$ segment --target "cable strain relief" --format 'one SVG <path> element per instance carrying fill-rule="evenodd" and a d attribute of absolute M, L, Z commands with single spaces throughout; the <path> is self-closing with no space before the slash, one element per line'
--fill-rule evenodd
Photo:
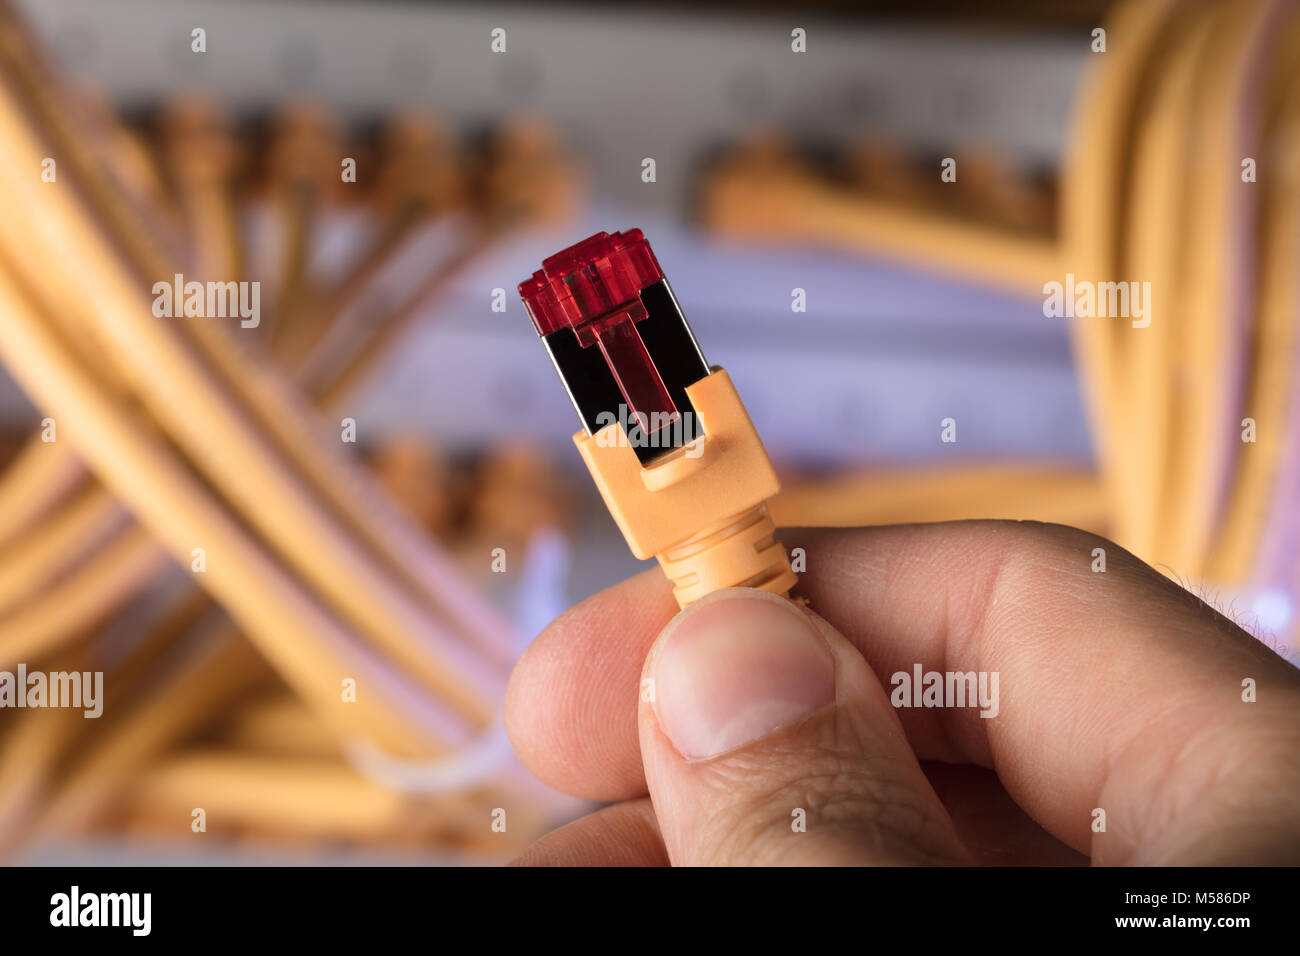
<path fill-rule="evenodd" d="M 797 580 L 783 545 L 775 539 L 775 527 L 765 502 L 730 517 L 661 552 L 656 556 L 667 576 L 674 583 L 674 596 L 682 609 L 712 591 L 730 587 L 755 587 L 786 597 Z"/>

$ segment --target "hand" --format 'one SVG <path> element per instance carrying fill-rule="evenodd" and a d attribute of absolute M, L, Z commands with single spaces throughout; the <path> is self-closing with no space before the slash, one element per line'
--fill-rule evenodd
<path fill-rule="evenodd" d="M 964 522 L 896 527 L 787 531 L 781 537 L 808 554 L 799 589 L 809 609 L 762 592 L 738 588 L 713 594 L 679 613 L 658 568 L 606 590 L 559 617 L 532 645 L 515 668 L 507 698 L 506 725 L 519 755 L 544 782 L 578 796 L 616 803 L 545 836 L 520 859 L 523 864 L 900 864 L 933 863 L 1257 864 L 1300 863 L 1300 672 L 1196 598 L 1111 543 L 1068 527 L 1009 522 Z M 890 699 L 918 663 L 923 671 L 997 673 L 996 716 L 980 717 L 980 706 L 894 707 Z M 1106 549 L 1106 571 L 1092 571 L 1097 547 Z M 1254 680 L 1254 702 L 1242 684 Z"/>

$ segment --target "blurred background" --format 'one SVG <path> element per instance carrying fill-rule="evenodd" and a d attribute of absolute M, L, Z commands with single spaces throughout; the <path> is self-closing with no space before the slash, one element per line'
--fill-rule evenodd
<path fill-rule="evenodd" d="M 1105 534 L 1211 602 L 1291 661 L 1300 661 L 1295 604 L 1300 587 L 1300 384 L 1296 381 L 1300 292 L 1300 15 L 1288 1 L 877 2 L 497 5 L 327 0 L 8 0 L 0 27 L 0 671 L 103 672 L 102 717 L 71 709 L 0 709 L 0 857 L 7 862 L 500 862 L 587 807 L 542 788 L 514 760 L 497 718 L 510 664 L 536 632 L 571 603 L 638 570 L 569 441 L 578 422 L 514 290 L 550 254 L 599 230 L 644 229 L 709 360 L 729 369 L 784 481 L 773 515 L 785 527 L 998 517 L 1060 521 Z M 1143 288 L 1141 313 L 1093 317 L 1050 314 L 1049 285 L 1078 280 Z M 169 306 L 187 282 L 228 284 L 247 311 L 222 317 Z"/>

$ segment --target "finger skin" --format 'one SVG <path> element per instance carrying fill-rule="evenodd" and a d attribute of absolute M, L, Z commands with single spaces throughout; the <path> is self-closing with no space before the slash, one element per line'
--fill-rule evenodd
<path fill-rule="evenodd" d="M 650 792 L 668 853 L 673 865 L 950 865 L 970 862 L 946 812 L 918 764 L 883 688 L 859 653 L 825 621 L 776 595 L 748 589 L 729 589 L 708 594 L 674 618 L 647 659 L 644 676 L 653 680 L 655 695 L 640 698 L 641 751 Z M 799 716 L 766 717 L 771 700 L 788 700 L 790 675 L 815 657 L 828 681 L 823 692 L 808 694 L 805 674 L 796 678 L 813 708 L 778 711 Z M 747 726 L 742 733 L 715 738 L 715 746 L 682 753 L 683 741 L 699 742 L 699 734 L 683 733 L 679 715 L 683 706 L 712 727 L 735 728 L 738 717 Z M 689 664 L 665 668 L 667 655 Z M 784 648 L 777 658 L 769 655 L 774 644 Z"/>
<path fill-rule="evenodd" d="M 1276 861 L 1281 846 L 1300 847 L 1295 806 L 1279 796 L 1300 784 L 1300 680 L 1295 669 L 1184 590 L 1105 539 L 1066 527 L 1014 522 L 963 522 L 954 524 L 884 528 L 858 533 L 794 532 L 823 571 L 802 581 L 811 605 L 839 625 L 882 675 L 921 665 L 927 670 L 1000 672 L 1001 712 L 987 721 L 973 709 L 903 709 L 899 714 L 920 757 L 993 766 L 1011 797 L 1053 835 L 1102 864 L 1249 860 Z M 1243 703 L 1240 684 L 1246 676 L 1258 681 L 1258 703 Z M 1096 548 L 1105 549 L 1107 571 L 1092 571 Z M 1092 831 L 1097 809 L 1106 812 L 1106 831 Z"/>
<path fill-rule="evenodd" d="M 647 795 L 639 751 L 636 704 L 643 661 L 660 631 L 678 609 L 669 583 L 657 567 L 612 587 L 562 614 L 530 645 L 514 668 L 505 701 L 504 723 L 519 758 L 547 785 L 582 798 L 613 802 Z"/>
<path fill-rule="evenodd" d="M 1032 866 L 1087 866 L 1087 858 L 1054 839 L 1016 807 L 991 771 L 971 766 L 959 766 L 929 762 L 922 768 L 954 821 L 958 835 L 978 863 L 986 865 Z M 667 866 L 669 861 L 649 798 L 642 798 L 606 807 L 543 836 L 510 866 Z"/>
<path fill-rule="evenodd" d="M 640 798 L 604 808 L 556 830 L 540 839 L 510 865 L 515 866 L 668 866 L 668 859 L 649 798 Z"/>
<path fill-rule="evenodd" d="M 921 767 L 953 821 L 958 836 L 977 864 L 1005 866 L 1088 866 L 1088 857 L 1062 843 L 1033 821 L 1011 798 L 991 770 L 968 764 L 960 765 L 926 760 Z"/>
<path fill-rule="evenodd" d="M 920 758 L 993 767 L 1016 802 L 1057 838 L 1101 863 L 1183 861 L 1196 853 L 1264 860 L 1294 849 L 1298 776 L 1300 682 L 1294 669 L 1195 598 L 1109 542 L 1073 529 L 1018 522 L 962 522 L 848 530 L 785 530 L 784 543 L 805 548 L 808 564 L 798 591 L 857 647 L 886 685 L 898 670 L 997 671 L 1000 676 L 1000 713 L 987 721 L 970 709 L 900 709 L 897 714 Z M 516 670 L 507 706 L 513 740 L 535 773 L 562 790 L 609 799 L 645 792 L 633 714 L 639 670 L 656 632 L 674 613 L 667 583 L 654 570 L 584 602 L 546 630 Z M 1257 703 L 1243 703 L 1240 684 L 1247 676 L 1257 681 Z M 1105 548 L 1107 572 L 1093 573 L 1094 549 Z M 1231 836 L 1227 843 L 1199 839 L 1206 827 Z M 1106 811 L 1107 830 L 1093 833 L 1094 810 Z"/>

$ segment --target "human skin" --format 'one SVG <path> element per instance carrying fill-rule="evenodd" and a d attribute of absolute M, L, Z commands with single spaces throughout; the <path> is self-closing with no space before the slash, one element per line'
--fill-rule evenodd
<path fill-rule="evenodd" d="M 807 552 L 798 590 L 806 609 L 760 591 L 717 591 L 678 614 L 669 584 L 656 568 L 608 589 L 564 613 L 539 636 L 515 667 L 506 701 L 505 722 L 519 756 L 542 781 L 571 794 L 613 804 L 544 837 L 516 861 L 521 864 L 829 865 L 838 864 L 1300 864 L 1300 672 L 1205 603 L 1110 542 L 1073 528 L 1024 522 L 976 521 L 857 529 L 787 529 L 784 542 Z M 977 707 L 894 708 L 889 676 L 917 665 L 925 671 L 998 672 L 999 713 L 983 719 Z M 1106 571 L 1093 571 L 1095 548 L 1105 548 Z"/>

